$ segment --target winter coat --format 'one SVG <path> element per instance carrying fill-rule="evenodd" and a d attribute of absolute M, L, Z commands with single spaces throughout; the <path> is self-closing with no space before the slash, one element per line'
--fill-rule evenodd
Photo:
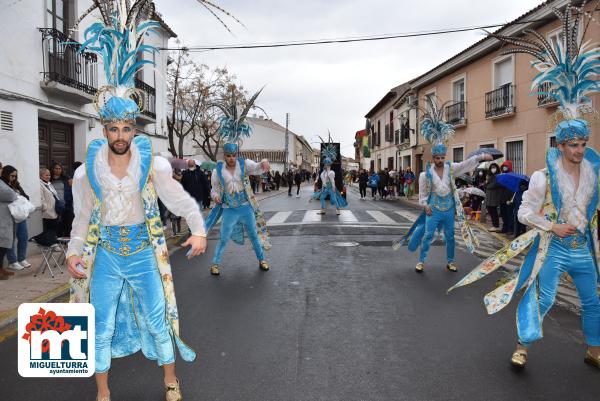
<path fill-rule="evenodd" d="M 497 183 L 496 179 L 496 175 L 500 170 L 499 166 L 495 163 L 492 163 L 488 172 L 488 175 L 486 183 L 486 196 L 485 201 L 487 207 L 498 207 L 502 203 L 504 196 L 504 187 Z M 496 174 L 491 172 L 492 167 L 496 167 Z"/>
<path fill-rule="evenodd" d="M 210 193 L 208 181 L 204 172 L 200 168 L 196 167 L 193 171 L 188 169 L 182 172 L 182 178 L 181 183 L 183 187 L 196 201 L 196 202 L 205 206 L 210 205 Z"/>
<path fill-rule="evenodd" d="M 358 181 L 360 185 L 364 185 L 366 186 L 368 182 L 369 178 L 368 173 L 364 172 L 362 173 L 360 173 L 358 177 Z"/>
<path fill-rule="evenodd" d="M 17 196 L 14 190 L 7 185 L 3 180 L 0 180 L 0 248 L 12 248 L 14 240 L 14 231 L 15 227 L 13 218 L 8 207 L 9 204 L 16 200 Z"/>
<path fill-rule="evenodd" d="M 41 196 L 42 216 L 43 219 L 49 219 L 53 220 L 58 218 L 58 214 L 56 213 L 55 206 L 56 200 L 55 195 L 53 191 L 54 189 L 50 183 L 46 183 L 40 179 L 40 192 Z"/>

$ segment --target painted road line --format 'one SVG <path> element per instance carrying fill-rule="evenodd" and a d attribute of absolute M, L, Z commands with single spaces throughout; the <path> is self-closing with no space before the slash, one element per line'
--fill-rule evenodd
<path fill-rule="evenodd" d="M 316 223 L 321 222 L 322 218 L 322 216 L 318 214 L 317 215 L 318 210 L 307 210 L 304 215 L 302 220 L 302 224 L 311 223 Z"/>
<path fill-rule="evenodd" d="M 281 223 L 284 223 L 292 213 L 292 211 L 284 211 L 282 212 L 277 212 L 267 221 L 267 225 L 273 225 Z"/>
<path fill-rule="evenodd" d="M 389 224 L 398 224 L 395 221 L 380 211 L 365 211 L 374 218 L 378 223 Z"/>
<path fill-rule="evenodd" d="M 339 221 L 341 222 L 354 223 L 358 222 L 358 218 L 353 214 L 351 210 L 340 210 L 340 214 L 338 217 Z"/>

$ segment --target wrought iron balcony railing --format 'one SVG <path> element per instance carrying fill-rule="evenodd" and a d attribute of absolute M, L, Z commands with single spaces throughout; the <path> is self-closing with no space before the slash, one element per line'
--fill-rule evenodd
<path fill-rule="evenodd" d="M 146 95 L 144 99 L 143 109 L 141 113 L 153 119 L 157 118 L 156 117 L 156 93 L 155 88 L 149 85 L 136 77 L 135 82 L 135 87 L 144 91 Z"/>
<path fill-rule="evenodd" d="M 67 35 L 53 28 L 38 28 L 42 35 L 42 47 L 44 64 L 43 73 L 45 81 L 53 81 L 79 90 L 91 95 L 97 94 L 98 81 L 97 58 L 96 54 L 88 52 L 80 52 L 81 45 L 76 43 L 67 44 Z"/>
<path fill-rule="evenodd" d="M 485 118 L 491 118 L 514 113 L 515 112 L 514 101 L 514 86 L 511 84 L 506 84 L 493 91 L 485 93 L 485 102 L 486 106 L 485 113 Z"/>
<path fill-rule="evenodd" d="M 550 91 L 551 87 L 551 83 L 547 82 L 545 82 L 538 86 L 537 90 L 538 92 L 537 99 L 538 97 L 538 106 L 542 107 L 545 106 L 550 106 L 554 105 L 558 103 L 553 97 L 546 94 L 541 93 L 539 92 L 543 92 L 547 93 Z"/>
<path fill-rule="evenodd" d="M 447 105 L 445 109 L 446 115 L 446 121 L 454 125 L 462 125 L 466 124 L 466 102 L 460 101 L 448 106 Z"/>

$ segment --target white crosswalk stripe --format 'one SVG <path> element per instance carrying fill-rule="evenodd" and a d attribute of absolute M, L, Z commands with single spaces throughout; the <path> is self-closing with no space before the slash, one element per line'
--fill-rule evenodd
<path fill-rule="evenodd" d="M 281 212 L 277 212 L 267 221 L 267 225 L 275 225 L 280 223 L 284 223 L 292 213 L 292 211 L 283 211 Z"/>
<path fill-rule="evenodd" d="M 374 218 L 378 223 L 389 224 L 396 224 L 396 222 L 392 219 L 380 211 L 365 211 Z"/>
<path fill-rule="evenodd" d="M 318 214 L 317 215 L 317 210 L 307 210 L 304 215 L 303 220 L 302 218 L 302 223 L 312 223 L 321 222 L 322 218 L 322 216 Z"/>
<path fill-rule="evenodd" d="M 359 221 L 357 217 L 353 214 L 351 210 L 340 210 L 339 221 L 342 222 L 355 223 Z"/>

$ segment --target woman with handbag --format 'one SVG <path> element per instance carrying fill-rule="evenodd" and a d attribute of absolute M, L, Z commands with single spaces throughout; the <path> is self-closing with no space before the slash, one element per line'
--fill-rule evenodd
<path fill-rule="evenodd" d="M 0 180 L 0 280 L 5 280 L 15 273 L 4 269 L 4 258 L 8 250 L 12 248 L 14 240 L 14 223 L 13 218 L 9 209 L 10 204 L 17 199 L 17 194 L 2 180 Z"/>
<path fill-rule="evenodd" d="M 57 200 L 59 200 L 58 196 L 54 187 L 50 182 L 51 175 L 49 169 L 42 168 L 40 171 L 40 186 L 43 226 L 44 232 L 50 230 L 57 234 L 58 234 L 61 228 L 57 211 Z M 60 209 L 60 201 L 59 204 Z"/>
<path fill-rule="evenodd" d="M 15 270 L 20 270 L 31 267 L 31 264 L 26 260 L 28 241 L 28 235 L 27 220 L 25 220 L 15 223 L 16 245 L 16 253 L 14 247 L 14 246 L 7 251 L 8 269 Z M 28 201 L 30 197 L 26 194 L 18 181 L 18 171 L 12 165 L 6 165 L 3 169 L 0 179 L 16 192 L 16 194 L 25 197 Z"/>

